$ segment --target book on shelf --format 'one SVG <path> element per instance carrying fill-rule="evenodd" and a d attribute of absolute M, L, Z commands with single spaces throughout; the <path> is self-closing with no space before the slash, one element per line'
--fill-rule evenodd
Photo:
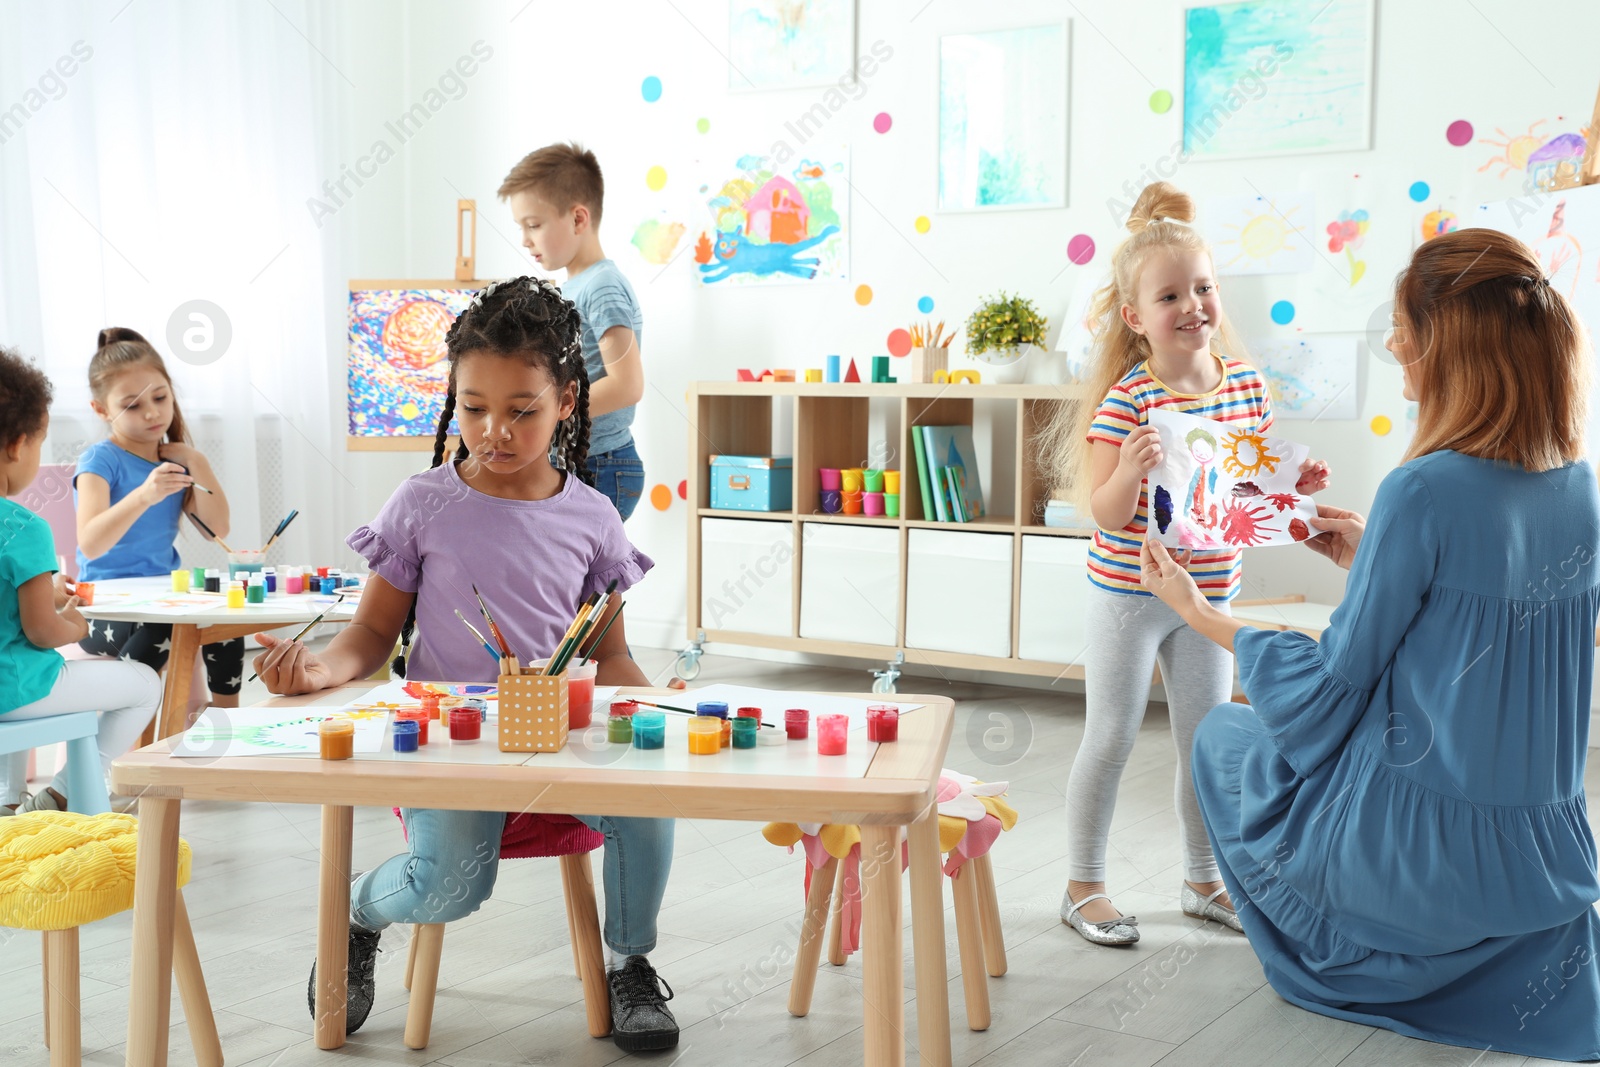
<path fill-rule="evenodd" d="M 918 485 L 922 506 L 922 515 L 925 520 L 932 520 L 935 515 L 933 496 L 930 490 L 929 474 L 921 428 L 913 426 L 912 438 L 916 464 Z M 901 512 L 905 513 L 904 505 Z"/>
<path fill-rule="evenodd" d="M 959 509 L 954 508 L 948 478 L 936 475 L 931 484 L 938 521 L 973 521 L 985 515 L 981 477 L 977 464 L 971 425 L 915 426 L 914 441 L 920 439 L 928 468 L 935 471 L 940 467 L 960 469 Z"/>

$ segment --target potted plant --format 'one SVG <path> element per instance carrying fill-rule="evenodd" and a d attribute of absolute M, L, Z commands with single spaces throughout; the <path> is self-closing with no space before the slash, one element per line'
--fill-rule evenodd
<path fill-rule="evenodd" d="M 1028 346 L 1045 344 L 1048 318 L 1040 314 L 1031 300 L 1002 292 L 997 296 L 988 298 L 971 314 L 965 325 L 967 355 L 984 366 L 984 379 L 1002 383 L 1020 383 L 1025 377 Z"/>

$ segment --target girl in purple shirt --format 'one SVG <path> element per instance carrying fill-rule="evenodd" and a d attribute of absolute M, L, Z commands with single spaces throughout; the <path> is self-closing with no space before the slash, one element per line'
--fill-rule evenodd
<path fill-rule="evenodd" d="M 588 482 L 589 385 L 582 358 L 577 310 L 549 283 L 525 277 L 488 286 L 456 321 L 448 334 L 449 386 L 439 424 L 432 469 L 406 480 L 372 523 L 353 532 L 347 543 L 368 560 L 372 575 L 353 622 L 318 656 L 302 645 L 263 634 L 256 668 L 272 693 L 299 695 L 371 675 L 401 637 L 405 650 L 395 666 L 408 677 L 422 680 L 495 681 L 499 666 L 454 615 L 477 613 L 474 584 L 485 596 L 508 643 L 523 657 L 551 655 L 583 598 L 616 584 L 604 611 L 620 613 L 619 593 L 636 583 L 654 563 L 630 544 L 614 506 Z M 351 888 L 347 1031 L 359 1029 L 373 1005 L 375 955 L 381 931 L 391 923 L 444 923 L 469 915 L 489 897 L 496 877 L 505 813 L 406 809 L 409 850 L 357 877 Z M 672 995 L 646 959 L 656 942 L 657 919 L 671 863 L 675 823 L 666 819 L 579 816 L 604 836 L 605 939 L 615 1042 L 626 1052 L 675 1047 L 679 1028 L 665 1002 Z M 617 619 L 593 653 L 602 685 L 649 685 L 628 653 L 623 620 Z M 450 462 L 443 461 L 451 418 L 459 418 L 460 442 Z M 314 1012 L 315 969 L 308 996 Z"/>

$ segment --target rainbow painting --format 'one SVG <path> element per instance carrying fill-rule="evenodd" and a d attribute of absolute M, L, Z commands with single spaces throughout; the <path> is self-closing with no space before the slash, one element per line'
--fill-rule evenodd
<path fill-rule="evenodd" d="M 362 283 L 352 283 L 349 299 L 347 376 L 348 390 L 348 433 L 352 438 L 434 437 L 448 384 L 448 364 L 445 337 L 454 320 L 471 302 L 475 288 L 357 288 Z"/>

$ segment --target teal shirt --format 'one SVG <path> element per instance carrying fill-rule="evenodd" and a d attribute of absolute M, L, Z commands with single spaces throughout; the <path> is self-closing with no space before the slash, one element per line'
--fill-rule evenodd
<path fill-rule="evenodd" d="M 42 649 L 32 644 L 23 632 L 18 601 L 18 587 L 41 574 L 52 574 L 58 569 L 52 532 L 45 520 L 13 501 L 0 499 L 0 715 L 35 702 L 49 694 L 63 665 L 62 655 L 52 649 Z"/>

